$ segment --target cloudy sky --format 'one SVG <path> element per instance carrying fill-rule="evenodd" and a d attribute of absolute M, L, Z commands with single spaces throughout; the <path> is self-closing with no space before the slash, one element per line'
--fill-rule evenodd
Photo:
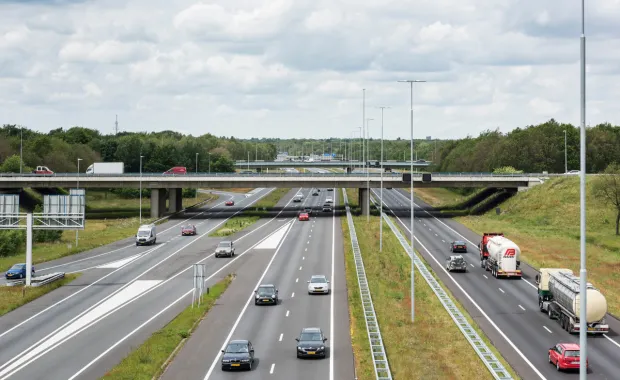
<path fill-rule="evenodd" d="M 362 124 L 362 88 L 366 89 L 366 112 L 372 136 L 380 135 L 380 106 L 391 106 L 385 110 L 385 137 L 409 136 L 409 85 L 395 82 L 400 79 L 428 80 L 414 86 L 416 136 L 459 137 L 498 127 L 504 131 L 550 119 L 579 124 L 579 60 L 580 4 L 578 0 L 237 0 L 195 2 L 190 0 L 0 0 L 0 123 L 17 123 L 40 131 L 79 125 L 113 133 L 115 117 L 118 113 L 120 130 L 134 131 L 171 129 L 196 135 L 207 133 L 243 137 L 350 137 Z M 588 40 L 588 123 L 610 122 L 620 124 L 620 27 L 620 0 L 587 0 L 586 29 Z"/>

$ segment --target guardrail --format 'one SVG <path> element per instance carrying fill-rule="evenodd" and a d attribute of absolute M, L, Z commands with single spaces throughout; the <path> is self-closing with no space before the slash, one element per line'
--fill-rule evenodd
<path fill-rule="evenodd" d="M 351 240 L 361 298 L 365 317 L 367 332 L 371 349 L 371 353 L 373 356 L 373 363 L 377 380 L 382 379 L 392 379 L 392 377 L 378 322 L 372 300 L 365 271 L 362 257 L 353 220 L 351 214 L 347 196 L 345 189 L 342 189 L 347 215 L 347 219 Z"/>
<path fill-rule="evenodd" d="M 414 263 L 419 272 L 429 285 L 453 320 L 495 379 L 502 380 L 512 380 L 513 378 L 467 320 L 426 266 L 413 250 L 408 242 L 388 215 L 384 213 L 383 217 L 409 256 L 413 258 Z"/>
<path fill-rule="evenodd" d="M 56 272 L 58 273 L 53 273 L 41 276 L 31 277 L 31 287 L 37 287 L 45 285 L 65 277 L 65 272 Z M 6 282 L 6 286 L 13 286 L 22 285 L 25 283 L 25 279 L 21 279 L 17 280 L 9 280 Z"/>
<path fill-rule="evenodd" d="M 89 175 L 73 173 L 35 174 L 29 173 L 25 174 L 11 173 L 0 173 L 0 178 L 64 178 L 69 177 L 82 180 L 87 180 L 91 178 L 114 178 L 118 177 L 137 178 L 143 177 L 143 181 L 147 181 L 153 178 L 186 178 L 209 177 L 219 178 L 238 177 L 344 177 L 380 177 L 381 173 L 374 172 L 372 173 L 359 172 L 351 173 L 338 173 L 330 172 L 326 173 L 310 172 L 285 172 L 283 173 L 190 173 L 182 175 L 151 173 L 143 173 L 141 176 L 139 173 L 99 174 Z M 512 174 L 476 173 L 437 173 L 429 172 L 434 177 L 482 177 L 505 178 L 542 178 L 556 176 L 566 176 L 563 174 L 548 174 L 534 173 Z M 403 173 L 384 172 L 382 177 L 402 177 Z M 412 177 L 421 177 L 425 172 L 414 172 Z"/>

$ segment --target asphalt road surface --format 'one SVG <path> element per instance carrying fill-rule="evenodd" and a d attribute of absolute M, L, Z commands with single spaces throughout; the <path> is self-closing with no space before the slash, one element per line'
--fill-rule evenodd
<path fill-rule="evenodd" d="M 548 348 L 560 342 L 579 342 L 579 336 L 570 334 L 563 330 L 558 323 L 539 311 L 536 286 L 534 282 L 535 270 L 522 263 L 523 280 L 509 279 L 496 279 L 480 267 L 479 253 L 477 245 L 481 240 L 480 236 L 451 219 L 438 219 L 424 211 L 431 207 L 416 198 L 415 225 L 416 247 L 444 283 L 459 300 L 521 377 L 525 379 L 578 379 L 578 372 L 570 373 L 557 372 L 554 366 L 548 363 Z M 588 338 L 588 356 L 591 369 L 588 374 L 588 379 L 620 379 L 620 346 L 618 337 L 620 323 L 610 315 L 607 319 L 612 331 L 606 337 L 598 336 Z M 455 240 L 465 240 L 468 245 L 468 253 L 462 254 L 470 265 L 468 273 L 446 273 L 445 261 L 451 254 L 449 244 Z M 402 190 L 383 190 L 384 207 L 400 210 L 409 210 L 409 194 Z M 410 218 L 401 216 L 397 219 L 408 232 L 410 227 Z M 373 197 L 379 201 L 379 191 L 373 189 Z"/>
<path fill-rule="evenodd" d="M 288 224 L 278 238 L 271 241 L 261 249 L 255 248 L 250 262 L 242 268 L 226 293 L 189 339 L 164 374 L 163 379 L 301 379 L 323 379 L 336 380 L 354 379 L 354 364 L 349 331 L 349 321 L 343 247 L 340 219 L 335 213 L 323 213 L 315 211 L 309 221 L 287 220 Z M 253 343 L 257 360 L 251 372 L 222 372 L 220 351 L 231 339 L 248 339 Z M 327 337 L 328 354 L 325 359 L 304 360 L 296 358 L 296 344 L 295 339 L 303 327 L 320 327 Z M 273 306 L 254 306 L 254 291 L 260 283 L 277 285 L 281 302 Z M 331 282 L 332 290 L 330 295 L 308 295 L 307 282 L 314 274 L 325 274 Z M 337 202 L 337 192 L 321 189 L 319 196 L 308 196 L 310 191 L 304 190 L 304 205 L 318 207 L 323 204 L 325 197 L 330 196 Z"/>
<path fill-rule="evenodd" d="M 212 254 L 217 243 L 225 238 L 212 238 L 207 235 L 221 226 L 232 214 L 231 210 L 241 211 L 243 207 L 251 205 L 271 190 L 263 189 L 250 197 L 240 194 L 225 196 L 219 199 L 218 203 L 185 215 L 192 220 L 173 220 L 158 226 L 157 242 L 154 246 L 136 247 L 133 239 L 127 239 L 96 250 L 40 265 L 38 271 L 83 272 L 79 279 L 0 318 L 0 379 L 94 379 L 102 376 L 154 332 L 165 325 L 191 302 L 192 264 L 202 262 L 207 264 L 207 287 L 229 274 L 239 271 L 254 254 L 252 248 L 283 226 L 276 218 L 266 218 L 232 237 L 236 247 L 236 257 L 215 259 Z M 187 223 L 197 224 L 198 236 L 180 236 L 180 226 Z M 280 207 L 290 202 L 297 189 L 293 189 L 279 202 Z M 232 196 L 236 206 L 225 208 L 221 204 Z"/>

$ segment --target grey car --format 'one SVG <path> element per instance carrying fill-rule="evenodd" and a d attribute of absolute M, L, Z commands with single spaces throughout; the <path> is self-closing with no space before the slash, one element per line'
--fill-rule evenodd
<path fill-rule="evenodd" d="M 232 241 L 221 241 L 216 248 L 215 252 L 215 256 L 216 258 L 221 257 L 233 257 L 235 254 L 235 250 L 234 245 Z"/>
<path fill-rule="evenodd" d="M 461 271 L 466 272 L 468 271 L 467 264 L 467 263 L 461 255 L 454 255 L 449 257 L 446 261 L 446 270 L 450 272 L 453 271 Z"/>

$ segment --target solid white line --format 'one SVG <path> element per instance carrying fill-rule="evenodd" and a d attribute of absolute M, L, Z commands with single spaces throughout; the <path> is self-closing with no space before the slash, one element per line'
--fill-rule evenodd
<path fill-rule="evenodd" d="M 287 310 L 286 315 L 284 316 L 288 317 L 290 312 L 290 310 Z"/>
<path fill-rule="evenodd" d="M 270 370 L 270 374 L 273 374 L 274 372 L 275 363 L 272 363 Z"/>
<path fill-rule="evenodd" d="M 291 298 L 294 298 L 295 293 L 293 292 L 291 296 Z"/>
<path fill-rule="evenodd" d="M 331 289 L 335 290 L 335 255 L 335 244 L 336 224 L 335 209 L 332 210 L 333 215 L 332 238 L 331 273 Z M 334 293 L 332 290 L 330 298 L 330 338 L 331 340 L 330 347 L 336 347 L 335 343 L 334 328 Z M 335 350 L 330 350 L 329 367 L 329 380 L 334 380 L 334 364 Z M 337 198 L 337 194 L 335 190 L 334 195 L 334 202 L 338 202 Z"/>
<path fill-rule="evenodd" d="M 279 337 L 279 341 L 281 342 L 283 338 L 283 333 L 281 333 Z"/>
<path fill-rule="evenodd" d="M 523 306 L 519 305 L 518 305 L 521 309 L 525 311 L 526 310 Z"/>
<path fill-rule="evenodd" d="M 486 278 L 484 279 L 488 279 L 488 277 L 487 276 L 483 274 L 483 276 Z"/>
<path fill-rule="evenodd" d="M 550 333 L 552 333 L 552 331 L 545 326 L 542 327 L 545 329 Z"/>
<path fill-rule="evenodd" d="M 605 333 L 603 336 L 615 345 L 620 348 L 620 344 L 607 336 Z"/>
<path fill-rule="evenodd" d="M 252 289 L 244 307 L 243 308 L 234 324 L 231 329 L 227 337 L 224 341 L 220 350 L 224 350 L 228 341 L 230 340 L 237 327 L 245 313 L 250 303 L 254 298 L 254 293 L 253 289 L 257 288 L 261 284 L 263 280 L 281 249 L 286 238 L 286 237 L 280 242 L 280 246 L 276 250 L 260 278 L 256 284 Z M 218 352 L 204 378 L 206 380 L 209 378 L 215 367 L 219 362 L 219 360 L 222 352 Z M 293 229 L 292 227 L 296 220 L 294 218 L 287 232 L 287 235 Z"/>
<path fill-rule="evenodd" d="M 497 288 L 503 293 L 505 293 L 501 288 Z"/>

